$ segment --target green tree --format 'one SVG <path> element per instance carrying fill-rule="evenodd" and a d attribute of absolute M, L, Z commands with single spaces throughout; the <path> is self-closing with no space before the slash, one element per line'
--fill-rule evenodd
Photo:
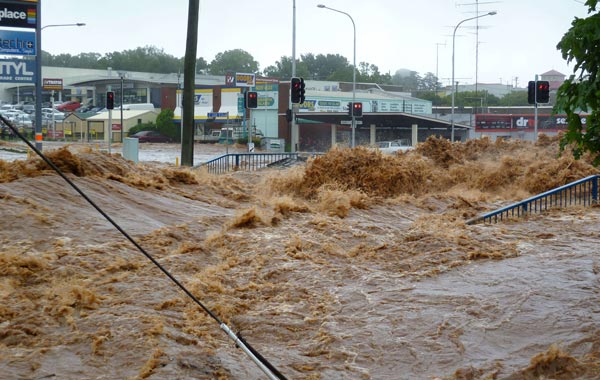
<path fill-rule="evenodd" d="M 163 109 L 157 117 L 156 120 L 156 126 L 157 130 L 163 134 L 172 138 L 176 141 L 180 141 L 180 136 L 179 129 L 173 121 L 174 115 L 173 110 L 169 109 Z"/>
<path fill-rule="evenodd" d="M 412 70 L 404 69 L 398 69 L 392 77 L 392 84 L 402 87 L 404 91 L 408 92 L 412 92 L 418 90 L 420 85 L 418 84 L 421 82 L 421 78 L 417 72 Z"/>
<path fill-rule="evenodd" d="M 509 93 L 500 98 L 499 106 L 528 106 L 528 96 L 527 91 L 513 91 Z"/>
<path fill-rule="evenodd" d="M 116 52 L 108 53 L 98 60 L 99 66 L 103 68 L 111 67 L 116 70 L 167 73 L 177 72 L 182 66 L 182 59 L 165 53 L 164 50 L 153 46 L 146 46 L 120 52 Z"/>
<path fill-rule="evenodd" d="M 440 89 L 441 84 L 438 79 L 433 73 L 429 72 L 425 74 L 425 76 L 418 82 L 419 90 L 436 91 L 439 87 Z"/>
<path fill-rule="evenodd" d="M 320 54 L 316 56 L 310 53 L 301 56 L 302 60 L 306 65 L 308 71 L 311 75 L 310 79 L 319 80 L 329 80 L 352 81 L 352 70 L 345 70 L 352 67 L 351 66 L 346 58 L 338 54 L 335 55 L 331 54 L 324 55 Z M 344 75 L 347 71 L 351 72 L 349 78 Z"/>
<path fill-rule="evenodd" d="M 600 55 L 598 51 L 600 44 L 600 14 L 596 9 L 599 0 L 588 0 L 584 3 L 588 8 L 588 18 L 575 18 L 571 27 L 562 38 L 557 47 L 562 53 L 563 58 L 569 63 L 575 61 L 572 75 L 561 86 L 558 91 L 555 112 L 563 112 L 567 114 L 568 128 L 561 141 L 560 146 L 562 151 L 568 146 L 573 147 L 574 157 L 579 158 L 586 152 L 590 152 L 593 156 L 595 165 L 600 164 L 600 79 L 599 75 L 600 65 Z M 589 113 L 584 132 L 579 112 Z"/>
<path fill-rule="evenodd" d="M 357 81 L 362 82 L 374 83 L 381 84 L 391 84 L 391 76 L 388 74 L 381 74 L 377 65 L 371 64 L 367 62 L 361 62 L 358 66 L 358 70 Z"/>
<path fill-rule="evenodd" d="M 414 95 L 420 99 L 427 100 L 431 101 L 433 106 L 441 106 L 446 105 L 443 98 L 438 95 L 435 91 L 424 91 L 422 92 L 418 92 L 418 93 Z M 448 102 L 449 106 L 450 102 Z"/>
<path fill-rule="evenodd" d="M 269 66 L 263 70 L 263 74 L 268 77 L 278 78 L 283 79 L 288 79 L 292 77 L 292 58 L 288 56 L 284 56 L 273 65 Z M 311 77 L 306 64 L 296 59 L 296 77 L 302 77 L 306 79 L 312 78 Z"/>
<path fill-rule="evenodd" d="M 229 72 L 233 72 L 254 73 L 258 72 L 259 65 L 249 53 L 241 49 L 236 49 L 218 53 L 210 64 L 209 69 L 210 74 L 215 75 L 225 75 Z"/>
<path fill-rule="evenodd" d="M 196 59 L 196 73 L 200 73 L 204 71 L 208 70 L 209 66 L 207 62 L 204 58 L 200 57 Z"/>

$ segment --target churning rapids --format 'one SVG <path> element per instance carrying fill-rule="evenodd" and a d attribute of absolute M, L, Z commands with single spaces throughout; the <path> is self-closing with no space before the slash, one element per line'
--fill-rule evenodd
<path fill-rule="evenodd" d="M 493 225 L 465 225 L 466 219 L 599 172 L 587 159 L 576 161 L 568 151 L 559 156 L 557 140 L 541 136 L 537 143 L 482 140 L 451 144 L 447 140 L 431 138 L 406 154 L 388 157 L 364 148 L 334 150 L 291 168 L 212 175 L 201 169 L 191 169 L 158 162 L 134 164 L 118 155 L 66 147 L 45 153 L 100 207 L 222 320 L 243 337 L 289 379 L 487 379 L 534 380 L 600 379 L 600 259 L 598 245 L 599 207 L 574 207 Z M 38 157 L 0 163 L 0 379 L 261 379 L 265 376 L 211 319 Z"/>

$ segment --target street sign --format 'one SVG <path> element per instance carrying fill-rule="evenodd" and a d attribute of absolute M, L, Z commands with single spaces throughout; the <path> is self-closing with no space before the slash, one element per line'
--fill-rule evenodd
<path fill-rule="evenodd" d="M 236 73 L 235 78 L 235 86 L 238 87 L 251 87 L 255 86 L 255 74 L 251 73 Z"/>
<path fill-rule="evenodd" d="M 9 59 L 0 59 L 0 82 L 17 83 L 33 83 L 35 80 L 35 61 L 31 60 Z"/>
<path fill-rule="evenodd" d="M 61 78 L 43 78 L 42 83 L 42 88 L 45 90 L 51 90 L 62 91 L 63 89 L 63 79 Z"/>
<path fill-rule="evenodd" d="M 4 1 L 0 1 L 0 26 L 5 27 L 36 28 L 37 19 L 37 10 L 35 4 L 30 5 Z"/>
<path fill-rule="evenodd" d="M 227 112 L 216 112 L 218 113 L 213 112 L 209 112 L 208 114 L 207 112 L 207 117 L 210 118 L 227 117 L 229 116 L 229 113 Z"/>
<path fill-rule="evenodd" d="M 36 55 L 36 33 L 27 31 L 5 30 L 0 30 L 0 54 L 21 55 L 27 55 L 32 56 Z"/>
<path fill-rule="evenodd" d="M 340 123 L 343 125 L 350 125 L 352 124 L 351 120 L 342 120 Z M 356 125 L 361 125 L 364 123 L 360 120 L 357 120 L 356 123 Z"/>

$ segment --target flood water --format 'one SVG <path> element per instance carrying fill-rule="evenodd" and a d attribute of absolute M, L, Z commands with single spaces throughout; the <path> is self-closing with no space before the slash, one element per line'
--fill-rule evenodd
<path fill-rule="evenodd" d="M 575 161 L 568 153 L 558 157 L 557 141 L 541 137 L 539 144 L 480 140 L 458 145 L 432 138 L 407 154 L 386 157 L 363 148 L 336 150 L 291 168 L 212 175 L 201 169 L 188 169 L 157 161 L 135 164 L 115 154 L 73 147 L 49 151 L 48 156 L 98 205 L 221 320 L 241 335 L 288 379 L 444 379 L 467 380 L 600 379 L 600 260 L 597 247 L 600 207 L 574 207 L 492 225 L 465 225 L 469 218 L 598 172 L 587 160 Z M 179 289 L 74 190 L 36 158 L 0 161 L 0 379 L 263 379 L 267 378 L 219 327 L 217 323 Z M 217 146 L 196 146 L 208 155 L 221 148 Z"/>

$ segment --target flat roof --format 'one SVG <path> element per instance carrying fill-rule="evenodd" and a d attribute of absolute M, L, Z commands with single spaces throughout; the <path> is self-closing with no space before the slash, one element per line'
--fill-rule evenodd
<path fill-rule="evenodd" d="M 411 128 L 413 124 L 417 124 L 419 128 L 440 129 L 446 129 L 452 126 L 451 121 L 442 120 L 421 115 L 396 112 L 364 112 L 362 118 L 356 118 L 362 121 L 362 125 L 358 125 L 357 128 L 361 127 L 364 128 L 374 124 L 377 127 Z M 335 124 L 341 124 L 341 121 L 350 122 L 351 118 L 347 113 L 341 112 L 300 112 L 295 115 L 299 118 L 315 122 Z M 454 122 L 454 128 L 468 130 L 474 127 Z"/>

